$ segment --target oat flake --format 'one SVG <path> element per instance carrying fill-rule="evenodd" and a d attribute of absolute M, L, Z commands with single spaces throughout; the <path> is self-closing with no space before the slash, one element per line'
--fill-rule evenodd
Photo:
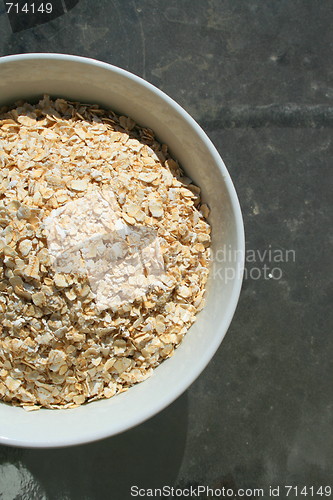
<path fill-rule="evenodd" d="M 201 203 L 200 190 L 182 171 L 177 162 L 169 156 L 167 146 L 159 143 L 150 129 L 140 127 L 133 120 L 98 107 L 44 96 L 36 105 L 20 102 L 13 108 L 1 108 L 0 116 L 0 399 L 31 411 L 45 408 L 72 408 L 93 400 L 111 397 L 148 378 L 159 363 L 171 356 L 204 305 L 204 292 L 208 274 L 210 235 L 210 227 L 206 220 L 209 214 L 209 206 Z"/>

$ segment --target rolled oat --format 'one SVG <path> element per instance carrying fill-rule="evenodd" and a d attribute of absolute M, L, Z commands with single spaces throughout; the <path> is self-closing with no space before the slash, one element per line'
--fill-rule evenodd
<path fill-rule="evenodd" d="M 138 125 L 131 119 L 91 105 L 45 97 L 35 105 L 21 102 L 14 108 L 1 109 L 0 123 L 0 398 L 31 411 L 40 408 L 70 408 L 101 398 L 109 398 L 146 379 L 160 362 L 172 355 L 204 304 L 204 291 L 208 273 L 210 236 L 210 227 L 205 219 L 209 213 L 207 205 L 201 204 L 200 191 L 183 173 L 177 162 L 170 157 L 166 146 L 159 143 L 151 130 Z"/>

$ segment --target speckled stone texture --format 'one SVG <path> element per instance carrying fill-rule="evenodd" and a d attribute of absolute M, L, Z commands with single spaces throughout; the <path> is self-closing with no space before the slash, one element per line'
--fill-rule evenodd
<path fill-rule="evenodd" d="M 0 2 L 0 55 L 24 52 L 62 52 L 92 57 L 115 64 L 147 79 L 175 99 L 201 124 L 220 152 L 234 181 L 243 210 L 248 253 L 247 274 L 236 314 L 225 340 L 207 369 L 183 396 L 167 409 L 146 423 L 119 436 L 96 443 L 62 450 L 25 450 L 0 447 L 0 500 L 31 499 L 103 499 L 122 500 L 130 498 L 130 484 L 153 488 L 168 485 L 186 486 L 200 483 L 215 487 L 244 488 L 263 488 L 267 499 L 269 485 L 317 486 L 333 484 L 333 456 L 332 297 L 331 262 L 333 81 L 332 32 L 333 4 L 328 1 L 298 0 L 97 0 L 81 0 L 69 13 L 46 24 L 13 34 Z M 281 252 L 284 262 L 271 262 L 268 249 Z M 293 493 L 288 499 L 300 498 Z"/>

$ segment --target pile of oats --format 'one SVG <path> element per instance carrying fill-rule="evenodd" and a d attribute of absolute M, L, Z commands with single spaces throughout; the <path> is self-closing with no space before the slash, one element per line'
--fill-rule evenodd
<path fill-rule="evenodd" d="M 0 399 L 30 410 L 41 408 L 70 408 L 101 398 L 109 398 L 146 379 L 160 362 L 172 355 L 204 304 L 204 289 L 208 274 L 210 229 L 205 219 L 209 212 L 207 205 L 201 204 L 199 187 L 194 185 L 168 153 L 167 146 L 158 142 L 151 130 L 138 126 L 132 119 L 98 107 L 44 96 L 36 106 L 19 101 L 16 108 L 1 108 L 0 116 Z"/>

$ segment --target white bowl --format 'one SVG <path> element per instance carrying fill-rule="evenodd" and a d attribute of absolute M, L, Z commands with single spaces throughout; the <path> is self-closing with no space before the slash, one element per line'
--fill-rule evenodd
<path fill-rule="evenodd" d="M 154 372 L 151 378 L 133 387 L 125 393 L 112 398 L 91 403 L 75 409 L 63 410 L 42 410 L 28 413 L 20 408 L 0 403 L 0 444 L 30 447 L 57 447 L 85 443 L 120 433 L 148 419 L 163 409 L 183 393 L 205 368 L 219 346 L 229 326 L 236 307 L 241 288 L 244 260 L 244 235 L 241 211 L 235 190 L 227 170 L 215 148 L 201 128 L 183 109 L 164 93 L 140 78 L 124 70 L 96 60 L 67 55 L 42 53 L 9 56 L 0 58 L 0 105 L 13 103 L 17 99 L 32 99 L 45 93 L 83 102 L 97 103 L 131 117 L 141 125 L 149 127 L 155 131 L 159 140 L 169 145 L 172 155 L 177 158 L 187 173 L 202 189 L 203 200 L 208 203 L 211 209 L 210 222 L 212 226 L 212 251 L 215 258 L 209 280 L 206 305 L 173 357 L 163 362 Z"/>

